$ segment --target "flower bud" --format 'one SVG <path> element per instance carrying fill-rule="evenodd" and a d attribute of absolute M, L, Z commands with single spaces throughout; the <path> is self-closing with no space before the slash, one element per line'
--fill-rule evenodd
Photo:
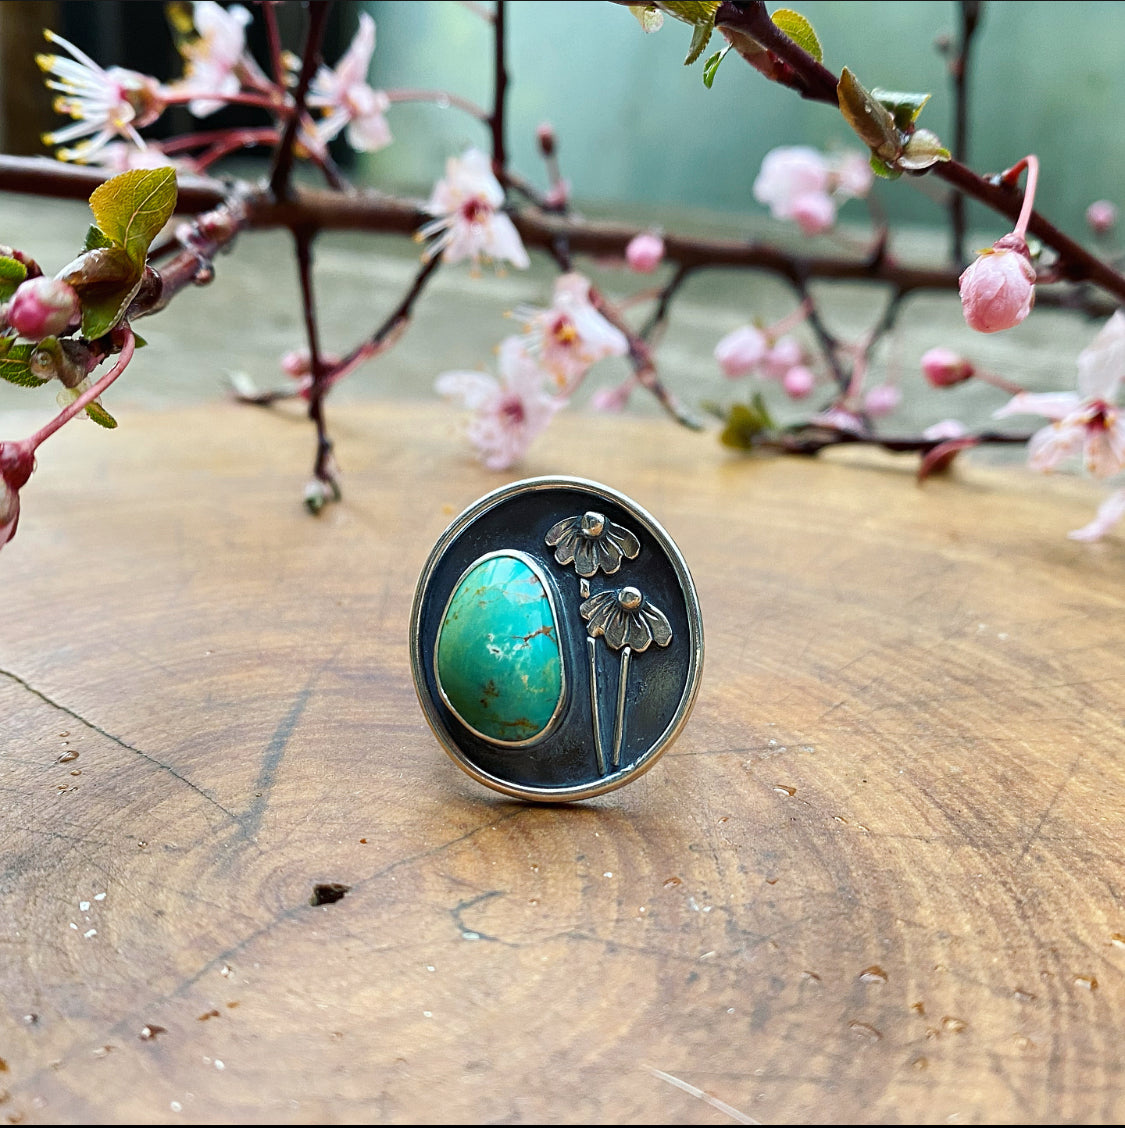
<path fill-rule="evenodd" d="M 811 193 L 794 198 L 789 209 L 789 217 L 796 221 L 805 235 L 819 234 L 831 229 L 835 222 L 836 214 L 836 206 L 830 197 L 822 193 Z"/>
<path fill-rule="evenodd" d="M 871 417 L 878 417 L 888 415 L 896 409 L 901 401 L 901 392 L 896 386 L 888 384 L 874 386 L 869 389 L 864 400 L 864 408 Z"/>
<path fill-rule="evenodd" d="M 600 388 L 595 391 L 590 402 L 593 410 L 606 413 L 620 413 L 626 408 L 633 386 L 632 381 L 627 381 L 617 386 Z"/>
<path fill-rule="evenodd" d="M 815 376 L 810 369 L 803 365 L 795 365 L 786 372 L 782 379 L 782 384 L 786 393 L 793 399 L 801 399 L 809 395 L 815 385 Z"/>
<path fill-rule="evenodd" d="M 960 276 L 959 285 L 964 315 L 968 325 L 976 331 L 990 333 L 1012 328 L 1024 320 L 1034 304 L 1036 275 L 1025 240 L 1013 233 L 997 241 L 991 250 L 986 250 Z"/>
<path fill-rule="evenodd" d="M 539 146 L 541 154 L 545 157 L 550 157 L 554 155 L 556 144 L 556 134 L 553 125 L 548 122 L 543 122 L 537 127 L 536 136 Z"/>
<path fill-rule="evenodd" d="M 765 358 L 768 348 L 765 334 L 760 330 L 750 326 L 744 326 L 724 336 L 715 347 L 714 355 L 727 378 L 734 379 L 751 374 Z"/>
<path fill-rule="evenodd" d="M 800 344 L 793 338 L 786 335 L 777 340 L 767 352 L 762 362 L 765 376 L 774 379 L 783 380 L 785 375 L 795 366 L 799 365 L 804 357 Z"/>
<path fill-rule="evenodd" d="M 967 380 L 975 374 L 975 369 L 971 363 L 950 349 L 938 346 L 929 350 L 921 357 L 921 368 L 926 379 L 933 387 L 947 387 Z"/>
<path fill-rule="evenodd" d="M 1107 200 L 1099 200 L 1090 204 L 1086 210 L 1085 217 L 1088 225 L 1095 234 L 1105 234 L 1115 226 L 1118 214 L 1118 209 L 1113 203 Z"/>
<path fill-rule="evenodd" d="M 38 277 L 23 281 L 13 296 L 7 310 L 8 323 L 20 336 L 33 340 L 60 334 L 79 322 L 82 313 L 77 292 L 63 280 Z"/>
<path fill-rule="evenodd" d="M 664 255 L 665 247 L 663 239 L 655 233 L 643 233 L 634 237 L 627 246 L 625 256 L 629 268 L 638 273 L 652 273 L 660 264 Z"/>

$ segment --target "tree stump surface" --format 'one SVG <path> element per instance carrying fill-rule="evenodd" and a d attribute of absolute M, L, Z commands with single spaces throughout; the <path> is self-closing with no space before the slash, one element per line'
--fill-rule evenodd
<path fill-rule="evenodd" d="M 1089 483 L 961 463 L 950 477 L 915 486 L 912 461 L 855 454 L 813 460 L 740 458 L 661 421 L 563 416 L 533 450 L 520 474 L 578 474 L 616 487 L 653 513 L 679 544 L 698 585 L 707 641 L 702 690 L 681 738 L 642 780 L 594 800 L 561 808 L 512 802 L 481 787 L 449 761 L 426 725 L 411 682 L 407 633 L 414 582 L 435 540 L 458 511 L 505 480 L 471 463 L 443 409 L 401 402 L 356 405 L 334 423 L 346 498 L 313 520 L 300 503 L 313 441 L 308 425 L 284 414 L 227 406 L 125 415 L 117 433 L 73 425 L 43 447 L 16 538 L 0 555 L 5 600 L 0 645 L 3 912 L 0 918 L 0 1117 L 23 1123 L 900 1123 L 1117 1123 L 1125 1118 L 1125 766 L 1122 542 L 1070 543 L 1101 497 Z M 315 886 L 348 887 L 342 899 L 313 906 Z M 8 415 L 4 435 L 30 430 Z"/>

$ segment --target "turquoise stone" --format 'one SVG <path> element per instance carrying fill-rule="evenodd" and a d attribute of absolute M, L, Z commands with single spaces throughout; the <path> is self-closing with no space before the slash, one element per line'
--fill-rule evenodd
<path fill-rule="evenodd" d="M 503 743 L 525 742 L 545 734 L 554 719 L 563 697 L 563 676 L 554 608 L 543 578 L 527 560 L 512 552 L 486 556 L 470 567 L 452 595 L 438 633 L 435 660 L 437 680 L 447 703 L 466 725 L 488 739 Z"/>

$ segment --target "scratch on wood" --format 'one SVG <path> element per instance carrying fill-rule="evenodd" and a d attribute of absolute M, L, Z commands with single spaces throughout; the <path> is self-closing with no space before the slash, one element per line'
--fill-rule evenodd
<path fill-rule="evenodd" d="M 79 723 L 123 749 L 141 758 L 185 785 L 218 810 L 229 820 L 238 821 L 235 815 L 204 790 L 170 766 L 157 758 L 132 745 L 95 724 L 68 707 L 54 700 L 11 671 L 0 668 L 0 674 L 22 687 L 49 706 L 58 710 Z"/>
<path fill-rule="evenodd" d="M 708 1104 L 729 1116 L 738 1123 L 749 1125 L 759 1125 L 763 1123 L 751 1117 L 716 1097 L 668 1073 L 645 1064 L 644 1068 L 654 1076 L 678 1088 L 692 1096 Z"/>

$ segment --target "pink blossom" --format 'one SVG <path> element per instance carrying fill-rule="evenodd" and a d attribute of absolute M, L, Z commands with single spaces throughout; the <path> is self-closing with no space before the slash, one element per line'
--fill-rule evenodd
<path fill-rule="evenodd" d="M 559 391 L 569 394 L 594 363 L 611 356 L 625 356 L 629 351 L 628 339 L 596 309 L 590 298 L 591 283 L 579 273 L 568 273 L 559 277 L 555 284 L 552 304 L 548 309 L 523 308 L 516 311 L 526 324 L 521 339 L 525 348 L 552 378 Z"/>
<path fill-rule="evenodd" d="M 1088 471 L 1096 477 L 1105 478 L 1125 469 L 1125 420 L 1115 401 L 1125 370 L 1125 315 L 1120 310 L 1111 317 L 1090 346 L 1078 355 L 1078 393 L 1019 393 L 993 415 L 998 418 L 1021 414 L 1038 414 L 1054 421 L 1034 434 L 1028 444 L 1028 461 L 1031 468 L 1046 472 L 1052 470 L 1068 457 L 1081 455 Z"/>
<path fill-rule="evenodd" d="M 782 378 L 782 385 L 786 393 L 793 399 L 802 399 L 808 396 L 815 386 L 815 376 L 812 371 L 805 366 L 798 364 L 789 369 Z"/>
<path fill-rule="evenodd" d="M 714 350 L 714 355 L 724 373 L 728 378 L 735 379 L 748 375 L 756 370 L 766 357 L 769 347 L 765 333 L 756 327 L 743 326 L 727 334 L 719 341 Z"/>
<path fill-rule="evenodd" d="M 890 384 L 872 386 L 867 392 L 864 398 L 864 408 L 869 415 L 877 418 L 891 414 L 899 405 L 901 401 L 901 392 L 899 388 Z"/>
<path fill-rule="evenodd" d="M 795 220 L 806 234 L 816 234 L 830 229 L 835 222 L 838 201 L 867 196 L 873 182 L 873 176 L 866 157 L 850 152 L 831 159 L 808 146 L 777 147 L 767 153 L 753 187 L 753 194 L 758 201 L 769 206 L 774 218 Z"/>
<path fill-rule="evenodd" d="M 54 109 L 75 119 L 75 123 L 43 136 L 43 141 L 49 145 L 61 145 L 74 140 L 83 139 L 73 148 L 59 149 L 56 155 L 62 160 L 87 161 L 115 137 L 125 137 L 143 150 L 145 144 L 137 130 L 158 119 L 166 105 L 162 91 L 155 79 L 137 72 L 116 67 L 105 69 L 68 41 L 48 30 L 43 33 L 49 41 L 65 49 L 72 58 L 40 54 L 35 58 L 41 70 L 52 76 L 46 83 L 49 88 L 60 92 L 54 103 Z"/>
<path fill-rule="evenodd" d="M 1013 233 L 997 241 L 990 250 L 985 251 L 960 275 L 959 286 L 965 320 L 970 327 L 980 332 L 990 333 L 1012 328 L 1026 318 L 1034 304 L 1036 272 L 1031 263 L 1026 240 Z"/>
<path fill-rule="evenodd" d="M 499 210 L 504 200 L 503 189 L 493 174 L 489 158 L 480 150 L 470 149 L 461 157 L 447 160 L 446 176 L 438 181 L 424 210 L 435 218 L 420 229 L 418 235 L 422 240 L 437 236 L 425 252 L 426 259 L 440 252 L 447 263 L 454 263 L 467 259 L 476 264 L 483 258 L 510 262 L 519 269 L 528 268 L 530 261 L 517 231 L 510 218 Z"/>
<path fill-rule="evenodd" d="M 373 89 L 366 81 L 375 46 L 376 30 L 374 19 L 367 12 L 360 12 L 358 32 L 334 70 L 322 65 L 311 83 L 308 101 L 309 106 L 324 110 L 326 115 L 316 126 L 317 141 L 321 148 L 340 133 L 346 125 L 348 143 L 357 151 L 374 152 L 390 144 L 393 138 L 384 116 L 391 103 L 383 91 Z"/>
<path fill-rule="evenodd" d="M 933 387 L 944 387 L 954 385 L 972 377 L 975 372 L 973 365 L 967 360 L 952 350 L 944 347 L 938 346 L 927 351 L 921 358 L 921 368 L 926 379 Z"/>
<path fill-rule="evenodd" d="M 1095 234 L 1104 234 L 1111 230 L 1116 224 L 1118 216 L 1118 208 L 1109 200 L 1099 200 L 1090 204 L 1086 210 L 1085 217 L 1088 225 Z"/>
<path fill-rule="evenodd" d="M 769 347 L 762 361 L 763 375 L 772 379 L 783 380 L 785 375 L 795 366 L 801 363 L 803 359 L 803 351 L 799 343 L 792 336 L 782 336 Z"/>
<path fill-rule="evenodd" d="M 233 4 L 226 8 L 213 0 L 195 0 L 193 7 L 193 22 L 199 38 L 181 45 L 187 68 L 187 75 L 171 87 L 176 93 L 200 95 L 189 102 L 188 109 L 197 117 L 207 116 L 224 107 L 224 99 L 240 92 L 241 82 L 237 73 L 245 53 L 245 29 L 251 20 L 250 12 L 241 5 Z"/>
<path fill-rule="evenodd" d="M 665 251 L 665 245 L 663 240 L 658 234 L 647 232 L 636 235 L 626 247 L 625 258 L 630 269 L 639 273 L 651 273 L 661 264 Z"/>
<path fill-rule="evenodd" d="M 18 287 L 7 308 L 7 322 L 20 336 L 34 340 L 63 333 L 71 326 L 77 324 L 81 316 L 81 308 L 77 292 L 65 281 L 40 276 L 25 281 Z"/>
<path fill-rule="evenodd" d="M 509 337 L 502 342 L 499 355 L 499 379 L 482 372 L 458 371 L 443 373 L 436 381 L 436 390 L 442 395 L 458 401 L 473 414 L 466 431 L 485 466 L 493 470 L 505 470 L 521 458 L 534 438 L 545 429 L 565 401 L 544 391 L 544 372 L 536 361 L 524 348 L 518 337 Z"/>
<path fill-rule="evenodd" d="M 616 386 L 599 388 L 593 394 L 590 403 L 593 410 L 606 413 L 620 413 L 627 407 L 630 396 L 635 384 L 633 380 L 628 380 Z"/>
<path fill-rule="evenodd" d="M 1112 493 L 1101 503 L 1093 520 L 1087 525 L 1072 531 L 1068 535 L 1070 539 L 1082 541 L 1096 541 L 1112 529 L 1125 515 L 1125 488 Z"/>

